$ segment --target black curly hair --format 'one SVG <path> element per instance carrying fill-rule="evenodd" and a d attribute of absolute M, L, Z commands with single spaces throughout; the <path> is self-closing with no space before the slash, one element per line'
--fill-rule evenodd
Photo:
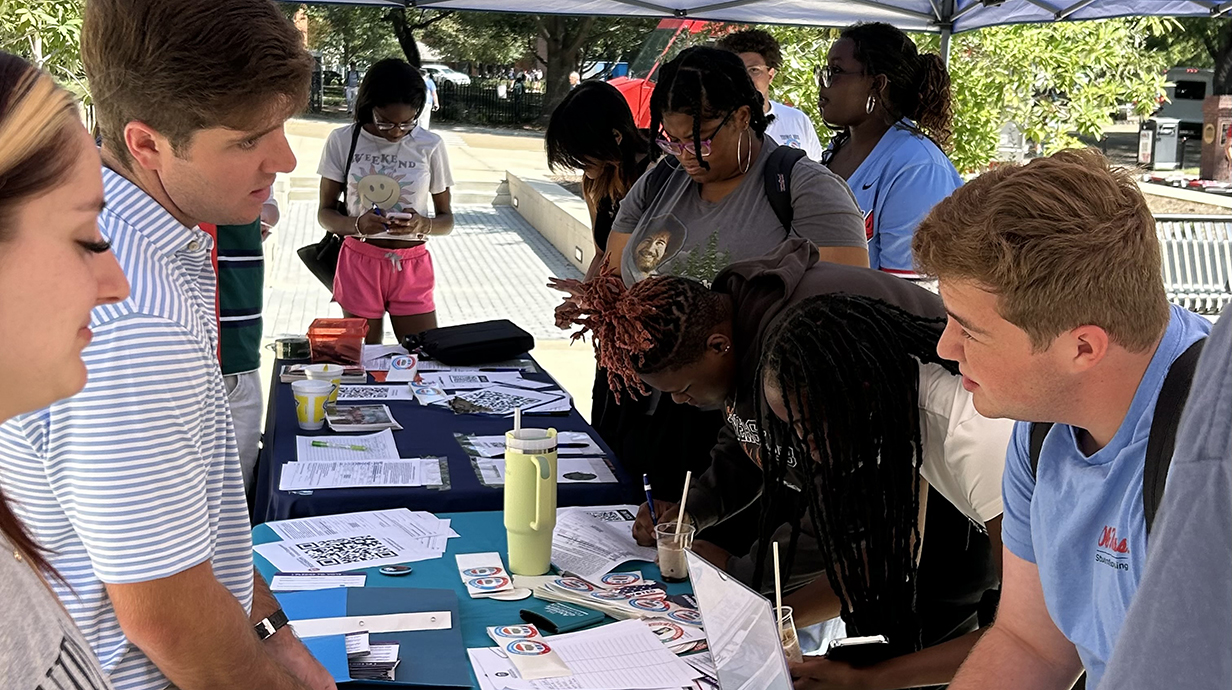
<path fill-rule="evenodd" d="M 700 150 L 701 121 L 723 117 L 745 105 L 750 109 L 750 128 L 759 139 L 763 138 L 768 123 L 761 94 L 757 91 L 740 58 L 734 52 L 703 46 L 696 46 L 685 50 L 663 67 L 651 98 L 651 136 L 658 136 L 665 113 L 679 113 L 693 116 L 693 145 Z M 708 171 L 710 165 L 703 159 L 698 162 Z"/>
<path fill-rule="evenodd" d="M 717 47 L 737 54 L 744 53 L 755 53 L 761 56 L 769 67 L 776 70 L 782 67 L 783 60 L 780 44 L 769 32 L 759 29 L 748 29 L 727 35 L 716 43 Z"/>

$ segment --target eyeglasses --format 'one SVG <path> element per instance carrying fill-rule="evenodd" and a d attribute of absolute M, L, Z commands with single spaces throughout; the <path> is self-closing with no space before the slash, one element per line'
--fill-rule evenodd
<path fill-rule="evenodd" d="M 709 138 L 699 142 L 700 156 L 696 153 L 692 142 L 674 142 L 664 138 L 657 138 L 656 142 L 661 149 L 670 155 L 678 157 L 687 152 L 694 157 L 707 158 L 711 153 L 711 143 L 735 111 L 733 110 L 726 115 Z"/>
<path fill-rule="evenodd" d="M 414 129 L 417 123 L 417 119 L 397 124 L 383 121 L 373 113 L 373 123 L 376 129 L 383 132 L 388 132 L 397 129 L 402 132 L 408 132 Z"/>
<path fill-rule="evenodd" d="M 814 73 L 818 83 L 821 88 L 830 88 L 835 77 L 846 75 L 863 75 L 864 71 L 846 71 L 826 65 L 815 68 Z"/>

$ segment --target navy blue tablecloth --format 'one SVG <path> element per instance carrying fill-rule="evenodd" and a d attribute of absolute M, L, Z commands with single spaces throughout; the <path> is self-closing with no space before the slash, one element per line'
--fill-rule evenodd
<path fill-rule="evenodd" d="M 299 430 L 290 384 L 280 383 L 277 374 L 284 362 L 277 361 L 272 379 L 263 444 L 257 469 L 257 480 L 253 502 L 253 525 L 276 520 L 401 507 L 438 513 L 449 512 L 496 511 L 503 508 L 503 490 L 482 485 L 468 456 L 458 444 L 453 434 L 500 435 L 512 428 L 512 419 L 477 415 L 457 415 L 446 409 L 421 406 L 412 401 L 395 401 L 387 403 L 403 430 L 393 432 L 401 457 L 442 456 L 448 458 L 449 488 L 390 488 L 326 489 L 309 492 L 285 492 L 277 490 L 283 464 L 296 460 L 296 435 L 331 435 L 328 425 L 320 431 Z M 566 415 L 524 415 L 523 426 L 587 432 L 597 441 L 607 454 L 619 483 L 595 484 L 561 484 L 558 488 L 558 506 L 642 503 L 640 482 L 635 484 L 615 460 L 614 454 L 574 408 Z M 530 373 L 523 376 L 542 381 L 553 381 L 546 373 Z"/>

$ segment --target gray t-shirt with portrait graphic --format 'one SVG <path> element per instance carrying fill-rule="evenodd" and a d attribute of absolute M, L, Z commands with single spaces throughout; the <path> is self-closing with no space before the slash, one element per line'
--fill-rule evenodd
<path fill-rule="evenodd" d="M 653 198 L 646 186 L 651 174 L 642 175 L 622 201 L 611 232 L 631 234 L 622 257 L 622 272 L 625 285 L 632 285 L 650 275 L 675 275 L 710 282 L 727 264 L 768 254 L 790 235 L 779 221 L 766 197 L 763 173 L 767 159 L 777 145 L 767 136 L 760 153 L 736 189 L 716 203 L 701 199 L 700 186 L 681 169 L 674 170 Z M 863 247 L 867 245 L 864 223 L 854 197 L 844 181 L 820 164 L 804 157 L 793 166 L 790 191 L 794 216 L 791 236 L 804 237 L 820 247 Z"/>

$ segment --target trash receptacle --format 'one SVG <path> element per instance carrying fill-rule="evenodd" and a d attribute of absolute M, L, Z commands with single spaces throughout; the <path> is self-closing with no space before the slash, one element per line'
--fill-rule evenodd
<path fill-rule="evenodd" d="M 1149 169 L 1164 170 L 1178 169 L 1181 164 L 1183 140 L 1180 134 L 1180 121 L 1175 118 L 1154 118 L 1141 123 L 1140 128 L 1138 162 Z"/>

